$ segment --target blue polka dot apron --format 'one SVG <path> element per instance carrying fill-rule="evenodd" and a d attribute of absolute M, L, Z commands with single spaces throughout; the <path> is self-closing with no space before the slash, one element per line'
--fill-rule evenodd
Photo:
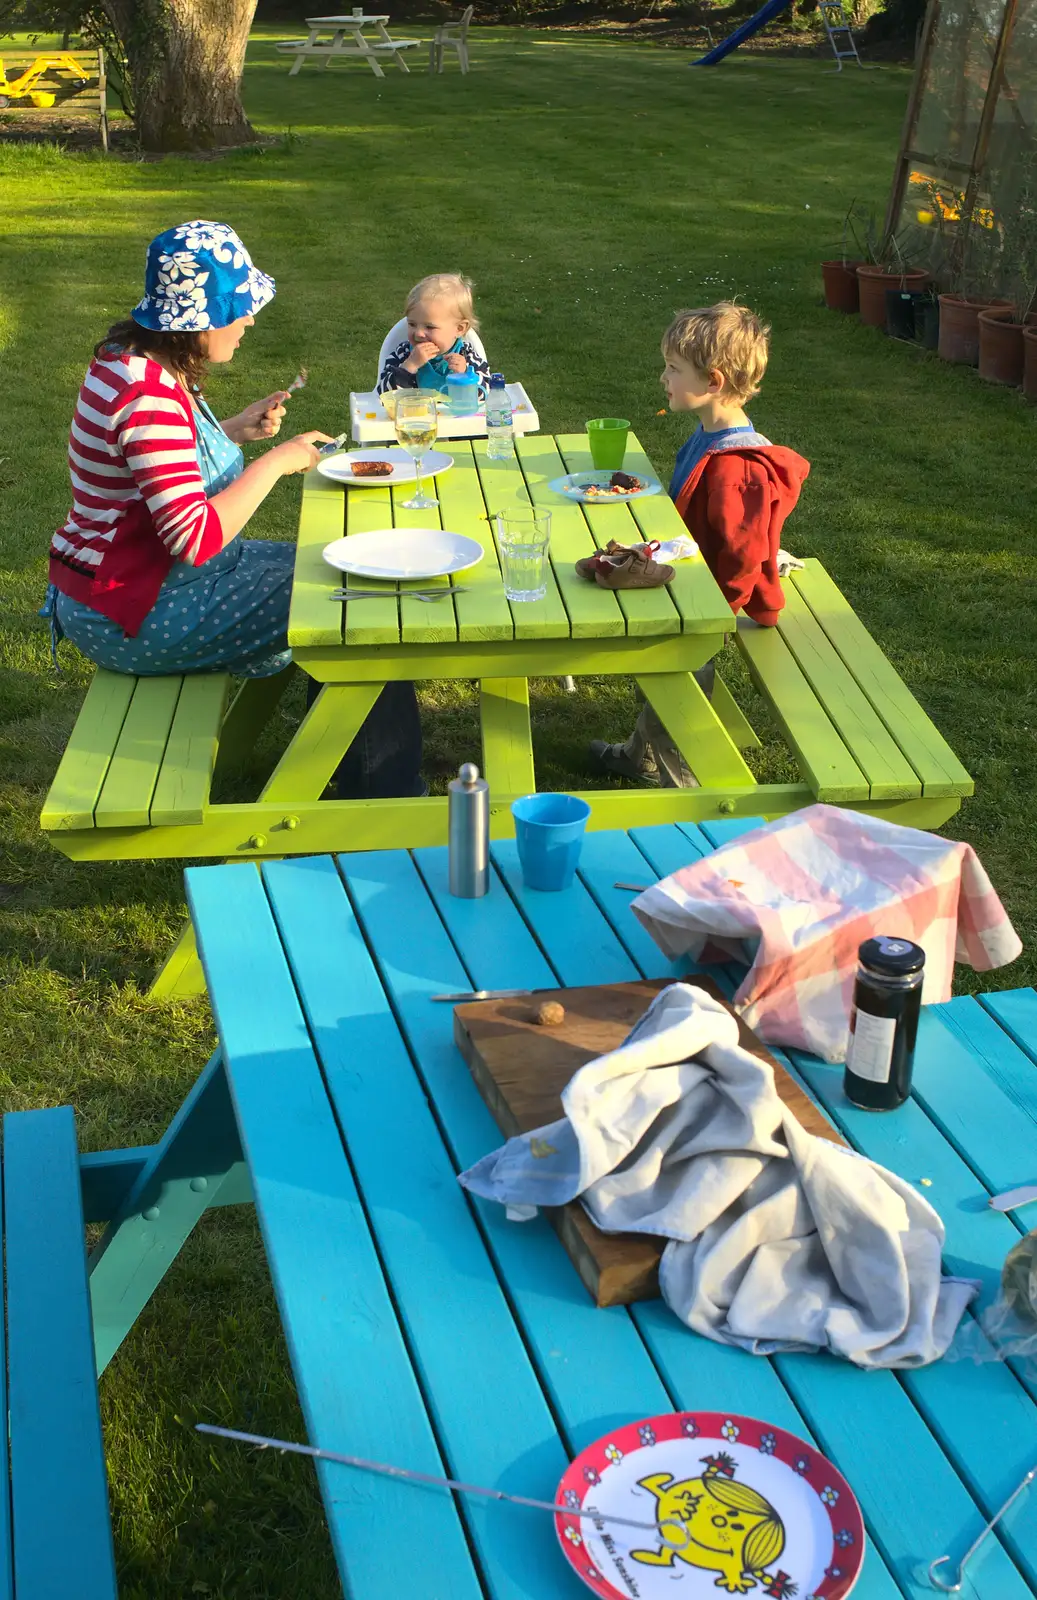
<path fill-rule="evenodd" d="M 177 562 L 165 579 L 155 604 L 135 637 L 129 638 L 120 626 L 93 609 L 49 587 L 41 614 L 51 619 L 53 646 L 64 634 L 94 663 L 111 671 L 141 675 L 227 671 L 246 678 L 277 674 L 291 662 L 287 631 L 295 544 L 237 538 L 199 567 Z M 198 462 L 206 495 L 210 498 L 232 483 L 244 469 L 242 450 L 226 436 L 206 402 L 198 400 L 196 415 Z"/>

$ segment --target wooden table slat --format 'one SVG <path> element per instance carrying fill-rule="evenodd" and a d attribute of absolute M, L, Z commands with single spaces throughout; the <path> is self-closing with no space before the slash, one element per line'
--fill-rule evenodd
<path fill-rule="evenodd" d="M 4 1251 L 10 1482 L 0 1480 L 0 1492 L 10 1503 L 15 1595 L 31 1600 L 74 1595 L 77 1600 L 111 1600 L 118 1593 L 94 1358 L 77 1144 L 72 1107 L 62 1106 L 3 1118 Z M 8 1408 L 1 1415 L 7 1449 Z"/>
<path fill-rule="evenodd" d="M 785 583 L 785 608 L 781 613 L 777 629 L 868 781 L 872 798 L 905 798 L 922 793 L 921 780 L 831 643 L 794 584 Z"/>
<path fill-rule="evenodd" d="M 870 791 L 869 782 L 834 729 L 826 712 L 776 628 L 759 627 L 745 617 L 738 623 L 737 640 L 755 681 L 770 704 L 818 800 L 831 803 L 868 800 Z"/>
<path fill-rule="evenodd" d="M 625 617 L 627 632 L 632 636 L 662 635 L 682 632 L 682 617 L 671 591 L 673 584 L 653 589 L 615 591 Z M 587 504 L 582 509 L 597 546 L 604 549 L 610 540 L 626 545 L 642 542 L 644 536 L 633 514 L 633 502 L 619 502 L 598 506 Z M 593 466 L 586 435 L 560 435 L 556 441 L 568 472 L 592 470 Z M 668 507 L 676 522 L 670 537 L 687 530 L 671 502 L 659 496 L 660 503 Z M 724 605 L 726 626 L 733 627 L 734 620 L 729 608 Z"/>
<path fill-rule="evenodd" d="M 400 639 L 400 604 L 394 597 L 388 597 L 384 600 L 365 600 L 338 608 L 344 613 L 342 623 L 344 643 L 347 647 L 361 649 L 377 646 L 398 644 Z M 390 488 L 384 486 L 339 491 L 345 500 L 345 536 L 371 531 L 393 526 L 393 506 Z M 378 587 L 371 580 L 339 573 L 340 586 L 360 589 Z"/>
<path fill-rule="evenodd" d="M 704 969 L 683 955 L 671 961 L 665 957 L 631 909 L 636 893 L 615 887 L 616 881 L 647 884 L 655 883 L 662 874 L 652 869 L 634 840 L 634 831 L 629 835 L 611 831 L 594 831 L 585 836 L 578 869 L 580 878 L 643 977 L 679 976 Z M 644 830 L 634 830 L 639 833 L 676 833 L 672 826 L 660 825 Z M 687 851 L 680 862 L 682 866 L 695 859 L 693 846 L 685 839 Z"/>
<path fill-rule="evenodd" d="M 399 605 L 400 617 L 400 638 L 403 643 L 431 646 L 456 643 L 458 630 L 453 599 L 430 604 L 406 597 L 406 589 L 412 585 L 404 583 Z M 393 527 L 404 529 L 436 529 L 442 526 L 441 508 L 437 506 L 428 510 L 407 510 L 404 503 L 414 495 L 414 484 L 391 487 Z M 414 580 L 413 586 L 425 590 L 446 589 L 452 586 L 452 580 L 445 576 Z M 437 480 L 428 478 L 422 481 L 428 497 L 437 497 Z"/>
<path fill-rule="evenodd" d="M 965 1156 L 971 1166 L 994 1193 L 1037 1179 L 1037 1143 L 1030 1118 L 1020 1116 L 1016 1099 L 994 1080 L 956 1032 L 943 1024 L 936 1008 L 925 1007 L 920 1018 L 912 1094 L 922 1103 L 952 1145 Z"/>
<path fill-rule="evenodd" d="M 1037 1062 L 1037 993 L 1031 988 L 1011 990 L 980 996 L 980 1002 L 996 1019 L 1000 1025 L 1023 1051 Z"/>
<path fill-rule="evenodd" d="M 1037 1037 L 1037 994 L 1032 990 L 997 993 L 982 997 L 968 996 L 956 997 L 938 1008 L 939 1020 L 958 1034 L 972 1055 L 1033 1122 L 1037 1122 L 1037 1074 L 1033 1057 L 1020 1045 L 1017 1033 L 1007 1022 L 1018 1009 L 1019 997 L 1027 997 L 1032 1011 L 1031 1025 L 1036 1029 L 1029 1037 Z M 1037 1181 L 1037 1150 L 1031 1172 L 1023 1181 Z M 1037 1221 L 1033 1212 L 1022 1214 Z"/>
<path fill-rule="evenodd" d="M 473 449 L 485 502 L 490 531 L 496 545 L 496 513 L 512 511 L 529 511 L 531 503 L 518 457 L 505 460 L 491 460 L 486 456 L 486 440 L 475 440 Z M 538 601 L 514 602 L 511 606 L 516 639 L 536 639 L 565 638 L 570 636 L 568 615 L 551 568 L 549 573 L 546 596 Z"/>
<path fill-rule="evenodd" d="M 443 1464 L 393 1307 L 259 874 L 250 864 L 188 869 L 185 878 L 259 1220 L 310 1442 L 440 1475 Z M 337 1559 L 349 1592 L 370 1600 L 395 1600 L 413 1590 L 415 1547 L 448 1594 L 483 1600 L 454 1501 L 387 1480 L 377 1487 L 330 1464 L 317 1465 Z M 406 1541 L 397 1536 L 404 1525 L 411 1531 Z"/>
<path fill-rule="evenodd" d="M 90 683 L 69 742 L 61 759 L 41 814 L 41 826 L 46 830 L 90 828 L 94 826 L 94 813 L 135 688 L 136 678 L 98 668 Z"/>
<path fill-rule="evenodd" d="M 911 764 L 922 779 L 924 796 L 971 795 L 974 783 L 924 710 L 820 563 L 809 559 L 803 572 L 794 572 L 790 578 L 898 744 L 911 752 Z"/>
<path fill-rule="evenodd" d="M 305 861 L 264 865 L 263 877 L 369 1219 L 452 1476 L 538 1498 L 563 1474 L 568 1461 L 508 1305 L 408 1054 L 335 865 L 327 856 Z M 485 1501 L 469 1497 L 460 1503 L 493 1595 L 521 1595 L 512 1575 L 527 1563 L 534 1538 L 544 1546 L 537 1593 L 562 1600 L 571 1594 L 563 1568 L 550 1557 L 551 1523 L 505 1515 Z"/>
<path fill-rule="evenodd" d="M 517 443 L 517 451 L 531 501 L 539 509 L 550 511 L 552 518 L 550 552 L 556 580 L 568 612 L 572 637 L 601 638 L 626 634 L 626 622 L 616 594 L 579 575 L 575 568 L 576 561 L 594 554 L 597 548 L 581 506 L 550 490 L 547 484 L 566 474 L 567 468 L 551 436 L 524 436 Z"/>
<path fill-rule="evenodd" d="M 464 989 L 471 981 L 486 986 L 497 967 L 493 954 L 494 936 L 479 935 L 476 924 L 456 925 L 449 936 L 411 861 L 400 851 L 340 856 L 339 863 L 370 946 L 377 951 L 381 975 L 459 1166 L 469 1166 L 500 1142 L 499 1132 L 454 1044 L 452 1007 L 428 1002 L 430 994 Z M 543 1385 L 549 1393 L 571 1451 L 583 1449 L 620 1421 L 670 1408 L 669 1398 L 624 1307 L 595 1308 L 547 1220 L 541 1217 L 520 1226 L 508 1221 L 501 1206 L 474 1200 L 487 1241 L 503 1276 Z M 544 983 L 545 961 L 512 905 L 511 985 Z M 466 904 L 512 904 L 498 880 L 487 900 Z"/>
<path fill-rule="evenodd" d="M 326 480 L 314 469 L 304 477 L 288 629 L 289 641 L 293 648 L 329 646 L 340 646 L 342 641 L 342 613 L 328 598 L 332 590 L 341 586 L 343 575 L 330 567 L 322 558 L 323 548 L 345 533 L 345 494 L 342 488 Z"/>
<path fill-rule="evenodd" d="M 138 678 L 95 809 L 95 821 L 98 827 L 145 826 L 150 822 L 151 805 L 184 678 L 178 676 Z"/>
<path fill-rule="evenodd" d="M 496 548 L 489 523 L 471 442 L 467 440 L 450 441 L 450 450 L 455 459 L 455 467 L 435 481 L 444 527 L 475 539 L 482 545 L 485 553 L 482 562 L 454 577 L 455 584 L 463 585 L 470 591 L 456 596 L 454 603 L 460 641 L 509 640 L 515 635 L 511 609 L 504 594 Z"/>
<path fill-rule="evenodd" d="M 229 676 L 223 672 L 184 676 L 150 809 L 150 820 L 153 826 L 202 823 L 209 798 L 219 745 L 219 732 L 229 689 Z"/>

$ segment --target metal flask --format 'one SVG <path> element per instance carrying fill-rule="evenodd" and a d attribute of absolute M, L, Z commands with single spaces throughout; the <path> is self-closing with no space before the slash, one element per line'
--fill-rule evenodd
<path fill-rule="evenodd" d="M 489 887 L 489 790 L 487 782 L 480 777 L 478 766 L 466 762 L 460 767 L 458 777 L 448 784 L 448 834 L 449 890 L 452 895 L 463 898 L 478 898 L 487 894 Z"/>

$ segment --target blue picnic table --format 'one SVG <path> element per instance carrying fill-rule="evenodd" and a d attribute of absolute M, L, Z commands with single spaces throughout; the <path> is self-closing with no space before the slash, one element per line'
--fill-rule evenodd
<path fill-rule="evenodd" d="M 959 1557 L 1037 1457 L 1037 1378 L 1027 1362 L 944 1361 L 917 1372 L 865 1372 L 826 1356 L 753 1357 L 689 1333 L 660 1301 L 597 1309 L 546 1219 L 519 1224 L 460 1190 L 455 1175 L 502 1140 L 453 1039 L 453 1009 L 429 996 L 474 988 L 551 988 L 683 975 L 691 963 L 668 964 L 634 918 L 623 882 L 647 882 L 686 864 L 752 824 L 750 820 L 589 833 L 575 886 L 550 896 L 523 888 L 513 841 L 495 842 L 492 892 L 481 902 L 450 897 L 444 848 L 390 851 L 189 868 L 187 888 L 220 1046 L 162 1143 L 121 1157 L 123 1178 L 99 1156 L 83 1158 L 88 1217 L 108 1195 L 110 1223 L 91 1264 L 98 1367 L 110 1358 L 206 1206 L 254 1199 L 310 1444 L 548 1500 L 572 1456 L 614 1428 L 671 1409 L 729 1410 L 766 1419 L 817 1444 L 844 1472 L 862 1505 L 870 1542 L 854 1600 L 932 1596 L 926 1567 L 941 1554 Z M 1037 992 L 1022 989 L 928 1008 L 922 1016 L 913 1097 L 898 1113 L 875 1117 L 844 1100 L 841 1071 L 800 1055 L 782 1058 L 854 1147 L 920 1186 L 947 1224 L 946 1269 L 983 1280 L 981 1308 L 995 1299 L 1002 1262 L 1027 1222 L 989 1210 L 988 1195 L 1037 1177 Z M 363 1600 L 577 1600 L 585 1592 L 559 1553 L 550 1516 L 322 1464 L 317 1472 L 345 1594 Z M 1037 1499 L 1021 1497 L 969 1566 L 965 1593 L 992 1600 L 1037 1596 Z M 985 1337 L 969 1315 L 970 1348 L 983 1349 Z"/>

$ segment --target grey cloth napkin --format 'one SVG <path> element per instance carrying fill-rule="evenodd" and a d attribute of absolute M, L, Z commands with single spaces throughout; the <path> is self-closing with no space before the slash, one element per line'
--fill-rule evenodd
<path fill-rule="evenodd" d="M 941 1276 L 944 1228 L 938 1214 L 910 1185 L 862 1156 L 808 1133 L 779 1100 L 771 1067 L 739 1046 L 737 1022 L 720 1003 L 698 988 L 677 983 L 661 991 L 620 1048 L 587 1064 L 576 1073 L 563 1094 L 563 1119 L 515 1138 L 459 1176 L 467 1190 L 510 1207 L 557 1206 L 579 1197 L 593 1221 L 605 1232 L 643 1232 L 667 1238 L 660 1269 L 661 1296 L 693 1331 L 758 1354 L 828 1350 L 864 1368 L 923 1366 L 943 1355 L 978 1283 Z"/>

